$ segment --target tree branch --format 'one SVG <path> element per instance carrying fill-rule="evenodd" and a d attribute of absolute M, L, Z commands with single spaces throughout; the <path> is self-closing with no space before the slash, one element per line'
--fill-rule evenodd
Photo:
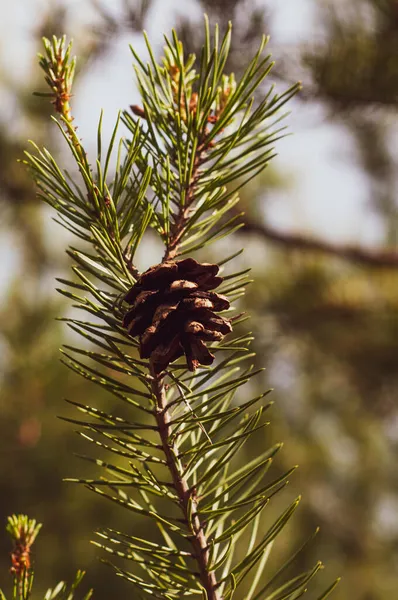
<path fill-rule="evenodd" d="M 308 237 L 298 234 L 293 234 L 282 232 L 266 224 L 254 221 L 245 217 L 244 222 L 244 226 L 237 233 L 252 232 L 271 242 L 284 246 L 290 250 L 299 250 L 313 252 L 318 252 L 326 254 L 374 268 L 398 268 L 398 252 L 391 250 L 370 250 L 352 245 L 339 245 Z"/>
<path fill-rule="evenodd" d="M 171 441 L 170 420 L 171 420 L 163 381 L 164 375 L 155 373 L 155 370 L 151 364 L 151 373 L 152 379 L 151 388 L 156 401 L 156 419 L 163 449 L 174 486 L 178 496 L 185 524 L 189 532 L 194 555 L 198 565 L 201 583 L 206 591 L 208 600 L 222 600 L 216 589 L 217 581 L 214 572 L 209 571 L 209 546 L 204 529 L 200 521 L 198 513 L 198 503 L 194 489 L 189 487 L 188 483 L 183 476 L 178 457 L 178 450 L 175 443 Z"/>
<path fill-rule="evenodd" d="M 178 251 L 178 247 L 184 234 L 186 224 L 192 213 L 192 206 L 195 201 L 195 185 L 199 170 L 200 164 L 207 147 L 205 136 L 204 139 L 200 139 L 198 147 L 195 154 L 194 165 L 192 172 L 191 179 L 187 187 L 184 205 L 180 205 L 179 210 L 174 218 L 174 223 L 172 224 L 170 240 L 167 245 L 163 259 L 163 262 L 174 259 Z"/>

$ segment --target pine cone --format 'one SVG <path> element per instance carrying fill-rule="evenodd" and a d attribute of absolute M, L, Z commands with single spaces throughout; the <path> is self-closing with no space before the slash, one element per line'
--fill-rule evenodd
<path fill-rule="evenodd" d="M 140 358 L 151 358 L 156 373 L 160 373 L 172 362 L 185 354 L 189 370 L 193 371 L 200 365 L 211 365 L 215 357 L 207 348 L 205 342 L 221 340 L 226 334 L 232 331 L 231 323 L 228 319 L 216 315 L 214 311 L 225 311 L 230 305 L 227 298 L 212 291 L 222 283 L 223 279 L 217 275 L 219 267 L 213 264 L 199 263 L 191 257 L 180 261 L 168 261 L 155 266 L 144 272 L 123 299 L 133 307 L 124 316 L 123 324 L 132 336 L 140 336 Z"/>

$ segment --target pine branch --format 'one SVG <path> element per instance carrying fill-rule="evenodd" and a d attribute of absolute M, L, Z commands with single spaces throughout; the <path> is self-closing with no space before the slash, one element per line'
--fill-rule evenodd
<path fill-rule="evenodd" d="M 198 146 L 195 152 L 191 179 L 187 187 L 185 201 L 184 205 L 180 205 L 178 212 L 174 218 L 174 221 L 171 227 L 170 237 L 168 241 L 163 259 L 163 261 L 166 261 L 174 259 L 179 250 L 179 244 L 184 232 L 186 226 L 192 213 L 192 206 L 195 202 L 195 187 L 199 172 L 200 167 L 206 152 L 207 146 L 206 137 L 205 135 L 198 140 Z"/>
<path fill-rule="evenodd" d="M 49 93 L 35 93 L 35 95 L 50 97 L 56 111 L 60 116 L 64 124 L 65 131 L 74 145 L 77 153 L 83 162 L 86 158 L 80 141 L 72 134 L 73 128 L 72 124 L 74 120 L 72 115 L 70 102 L 72 95 L 72 87 L 75 73 L 76 63 L 76 58 L 70 59 L 70 55 L 72 47 L 71 42 L 66 47 L 66 35 L 59 39 L 54 36 L 51 41 L 43 38 L 43 43 L 45 51 L 45 55 L 39 54 L 39 63 L 45 75 L 45 81 L 52 91 Z"/>
<path fill-rule="evenodd" d="M 35 519 L 29 519 L 28 516 L 20 514 L 8 517 L 6 529 L 10 536 L 13 542 L 13 550 L 11 554 L 11 567 L 10 572 L 13 577 L 13 591 L 12 600 L 30 600 L 32 596 L 33 583 L 34 579 L 34 572 L 32 567 L 31 554 L 32 547 L 40 531 L 42 524 L 37 523 Z M 65 582 L 61 581 L 53 588 L 49 588 L 45 594 L 44 600 L 73 600 L 75 597 L 75 593 L 85 574 L 85 571 L 78 571 L 70 588 Z M 89 590 L 81 600 L 89 600 L 92 596 L 93 590 Z M 7 600 L 4 592 L 0 588 L 0 600 Z"/>
<path fill-rule="evenodd" d="M 282 232 L 264 223 L 254 221 L 245 215 L 243 219 L 244 224 L 240 232 L 245 232 L 254 233 L 262 237 L 266 240 L 280 245 L 292 251 L 297 250 L 307 252 L 318 252 L 372 268 L 398 268 L 398 253 L 393 250 L 370 250 L 353 245 L 339 245 L 312 238 L 298 234 L 293 234 Z"/>
<path fill-rule="evenodd" d="M 161 441 L 166 460 L 184 517 L 185 525 L 190 533 L 190 540 L 193 548 L 193 552 L 199 568 L 200 580 L 207 595 L 208 600 L 220 600 L 217 590 L 217 582 L 214 571 L 209 570 L 209 550 L 210 546 L 198 514 L 198 508 L 195 488 L 190 488 L 184 475 L 178 455 L 178 450 L 170 440 L 172 431 L 170 425 L 171 417 L 167 401 L 163 376 L 158 374 L 151 368 L 152 383 L 151 387 L 157 403 L 156 408 L 156 420 Z"/>
<path fill-rule="evenodd" d="M 270 481 L 264 481 L 279 445 L 261 450 L 256 458 L 236 470 L 233 462 L 248 439 L 268 425 L 264 418 L 266 392 L 237 404 L 236 392 L 259 373 L 249 364 L 251 336 L 234 334 L 234 327 L 245 318 L 232 304 L 243 295 L 249 270 L 234 272 L 230 265 L 237 254 L 227 257 L 218 264 L 198 263 L 191 254 L 240 228 L 240 216 L 232 212 L 239 199 L 238 188 L 266 167 L 273 154 L 273 144 L 281 135 L 279 110 L 298 89 L 297 85 L 278 95 L 272 88 L 256 107 L 252 95 L 273 67 L 269 56 L 263 56 L 266 38 L 239 81 L 224 72 L 231 39 L 231 27 L 220 41 L 217 26 L 213 38 L 206 20 L 204 49 L 196 72 L 194 56 L 184 57 L 183 48 L 175 33 L 166 41 L 165 56 L 159 65 L 146 37 L 149 60 L 145 65 L 133 49 L 142 104 L 124 112 L 121 118 L 131 137 L 118 143 L 115 174 L 110 182 L 109 167 L 119 125 L 118 119 L 107 151 L 103 151 L 99 119 L 96 170 L 92 170 L 72 123 L 70 107 L 62 104 L 65 91 L 60 74 L 71 72 L 64 40 L 46 41 L 47 59 L 40 59 L 62 120 L 58 124 L 78 167 L 81 183 L 60 168 L 47 150 L 34 147 L 35 153 L 26 153 L 26 162 L 38 184 L 40 196 L 58 211 L 59 221 L 85 243 L 83 248 L 69 247 L 74 279 L 62 279 L 60 292 L 89 317 L 62 319 L 91 346 L 65 346 L 63 362 L 75 373 L 105 389 L 128 408 L 127 418 L 69 400 L 84 417 L 64 419 L 80 427 L 80 433 L 94 449 L 103 451 L 108 458 L 83 457 L 103 471 L 105 476 L 72 480 L 151 523 L 162 536 L 163 543 L 131 537 L 111 529 L 99 531 L 101 547 L 111 555 L 129 560 L 134 565 L 131 571 L 113 567 L 146 598 L 171 599 L 202 596 L 208 600 L 229 600 L 251 574 L 250 597 L 296 599 L 319 569 L 321 564 L 280 586 L 270 597 L 256 591 L 261 585 L 261 574 L 274 542 L 295 511 L 298 501 L 284 509 L 261 538 L 259 534 L 260 519 L 270 502 L 284 487 L 293 469 Z M 163 261 L 141 274 L 134 261 L 136 252 L 149 226 L 164 244 Z"/>

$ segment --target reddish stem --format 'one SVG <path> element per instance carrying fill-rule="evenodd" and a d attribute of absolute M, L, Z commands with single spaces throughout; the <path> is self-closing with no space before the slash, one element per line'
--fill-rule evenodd
<path fill-rule="evenodd" d="M 194 489 L 189 486 L 179 467 L 175 443 L 171 441 L 170 413 L 167 404 L 164 382 L 164 375 L 155 373 L 151 365 L 152 385 L 152 391 L 156 399 L 156 419 L 163 449 L 176 493 L 177 493 L 186 526 L 190 533 L 189 538 L 193 549 L 193 553 L 198 565 L 200 581 L 206 591 L 208 600 L 223 600 L 217 591 L 217 580 L 214 572 L 209 570 L 209 546 L 204 529 L 198 514 L 198 503 Z"/>

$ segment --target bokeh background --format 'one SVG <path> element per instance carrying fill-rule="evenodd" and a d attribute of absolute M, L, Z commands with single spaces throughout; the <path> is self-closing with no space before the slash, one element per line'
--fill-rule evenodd
<path fill-rule="evenodd" d="M 162 51 L 162 34 L 174 26 L 192 52 L 201 47 L 203 11 L 224 30 L 228 19 L 234 23 L 233 50 L 228 68 L 238 75 L 256 49 L 262 32 L 271 34 L 270 48 L 277 63 L 271 79 L 280 90 L 300 78 L 304 90 L 290 104 L 289 130 L 295 134 L 278 143 L 278 156 L 267 170 L 242 192 L 246 226 L 227 244 L 246 248 L 241 262 L 253 267 L 253 282 L 244 301 L 250 314 L 258 363 L 268 368 L 258 386 L 276 388 L 266 443 L 285 442 L 276 469 L 281 471 L 297 463 L 301 466 L 286 492 L 286 502 L 303 492 L 302 506 L 280 542 L 275 561 L 320 525 L 318 539 L 301 554 L 297 567 L 310 566 L 318 557 L 327 564 L 327 582 L 341 573 L 344 579 L 334 596 L 343 600 L 391 600 L 398 597 L 398 355 L 398 183 L 397 179 L 398 37 L 398 2 L 394 0 L 317 0 L 183 0 L 82 0 L 76 1 L 2 0 L 0 33 L 0 524 L 13 512 L 23 512 L 45 523 L 35 547 L 37 593 L 61 578 L 71 578 L 78 566 L 88 570 L 87 583 L 96 587 L 95 599 L 133 598 L 132 589 L 98 561 L 98 550 L 89 543 L 96 528 L 107 525 L 140 534 L 146 526 L 79 487 L 61 482 L 63 477 L 91 473 L 91 467 L 78 461 L 72 453 L 86 451 L 71 427 L 56 417 L 69 413 L 61 398 L 66 397 L 110 408 L 113 402 L 60 365 L 58 349 L 69 335 L 56 318 L 70 309 L 55 292 L 55 277 L 67 274 L 68 263 L 63 251 L 69 237 L 52 221 L 50 211 L 36 200 L 35 189 L 19 162 L 29 137 L 49 148 L 68 166 L 70 160 L 50 116 L 52 106 L 31 93 L 44 87 L 35 56 L 40 49 L 40 36 L 65 33 L 74 39 L 79 68 L 73 101 L 75 122 L 89 152 L 94 148 L 99 109 L 105 108 L 104 133 L 108 137 L 118 110 L 138 101 L 128 43 L 143 51 L 141 29 L 147 30 L 159 57 Z M 7 587 L 9 540 L 0 532 L 0 586 Z M 150 238 L 141 250 L 142 268 L 156 260 L 156 248 Z"/>

